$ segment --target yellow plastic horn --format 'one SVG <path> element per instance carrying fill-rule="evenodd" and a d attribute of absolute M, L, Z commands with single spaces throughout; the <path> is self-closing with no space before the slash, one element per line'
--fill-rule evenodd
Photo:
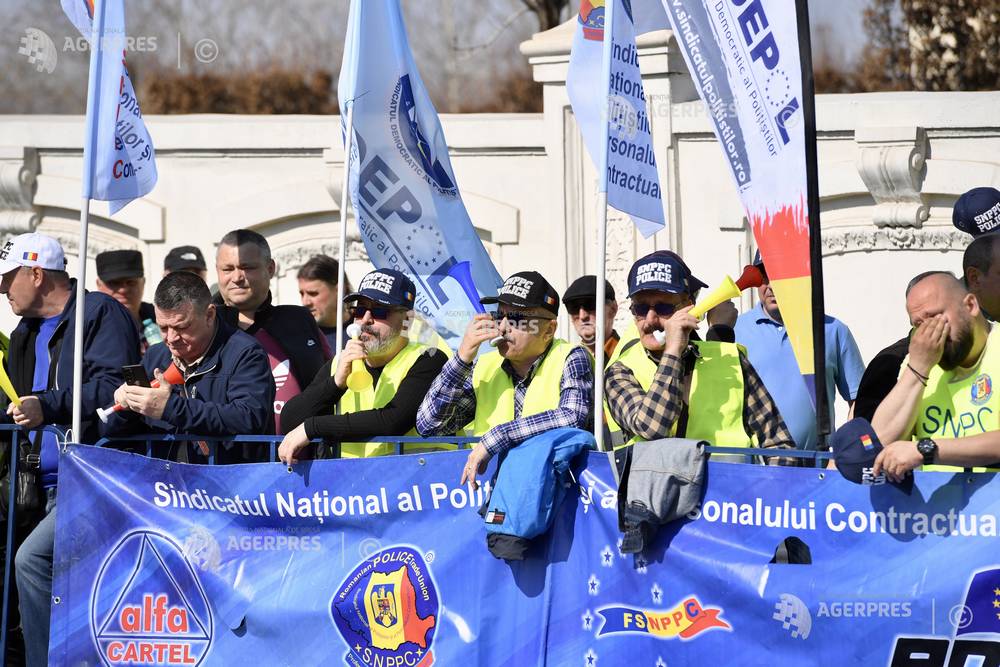
<path fill-rule="evenodd" d="M 348 375 L 347 382 L 348 387 L 351 391 L 360 392 L 365 390 L 372 386 L 374 380 L 366 367 L 364 361 L 360 359 L 356 359 L 352 363 L 351 373 Z M 352 340 L 357 340 L 361 332 L 361 328 L 358 324 L 354 323 L 347 328 L 347 332 Z"/>
<path fill-rule="evenodd" d="M 722 284 L 717 287 L 689 311 L 690 315 L 696 318 L 700 318 L 712 308 L 725 301 L 738 297 L 740 294 L 740 290 L 732 278 L 727 275 Z"/>
<path fill-rule="evenodd" d="M 3 352 L 0 350 L 0 387 L 15 406 L 20 407 L 21 405 L 21 401 L 10 380 L 2 364 L 3 362 Z"/>

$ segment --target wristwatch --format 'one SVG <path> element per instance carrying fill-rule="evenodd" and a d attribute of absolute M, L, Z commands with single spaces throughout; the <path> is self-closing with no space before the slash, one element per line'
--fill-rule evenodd
<path fill-rule="evenodd" d="M 938 446 L 936 442 L 929 438 L 923 438 L 916 443 L 917 451 L 923 456 L 923 465 L 927 466 L 933 464 L 938 450 Z"/>

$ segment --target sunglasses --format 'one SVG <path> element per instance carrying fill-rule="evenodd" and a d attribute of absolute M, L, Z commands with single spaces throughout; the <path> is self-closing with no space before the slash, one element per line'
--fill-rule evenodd
<path fill-rule="evenodd" d="M 353 308 L 353 318 L 357 320 L 364 318 L 366 314 L 370 313 L 375 320 L 386 320 L 395 309 L 395 308 L 384 306 L 376 306 L 372 307 L 362 306 L 357 306 Z"/>
<path fill-rule="evenodd" d="M 684 306 L 665 303 L 658 303 L 653 305 L 642 303 L 635 303 L 630 306 L 630 310 L 636 317 L 645 318 L 650 310 L 654 310 L 657 315 L 663 317 L 668 317 L 675 313 L 677 309 Z"/>
<path fill-rule="evenodd" d="M 505 319 L 512 324 L 517 325 L 523 322 L 534 320 L 551 320 L 556 319 L 551 317 L 545 317 L 519 312 L 511 312 L 503 313 L 499 311 L 494 311 L 490 313 L 493 320 L 498 323 Z"/>
<path fill-rule="evenodd" d="M 578 300 L 565 303 L 567 309 L 570 314 L 576 314 L 582 309 L 589 313 L 596 312 L 596 300 Z"/>

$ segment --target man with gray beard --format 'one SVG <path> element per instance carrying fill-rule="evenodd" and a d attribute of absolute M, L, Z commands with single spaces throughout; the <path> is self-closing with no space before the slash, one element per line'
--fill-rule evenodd
<path fill-rule="evenodd" d="M 904 360 L 895 386 L 878 407 L 871 422 L 881 441 L 888 444 L 876 461 L 875 474 L 884 469 L 890 479 L 897 480 L 920 465 L 924 470 L 959 471 L 956 466 L 988 465 L 1000 460 L 1000 388 L 994 392 L 992 377 L 1000 377 L 1000 334 L 985 318 L 976 297 L 951 272 L 931 271 L 916 276 L 909 284 L 906 293 L 906 309 L 914 330 L 910 338 L 908 355 Z"/>
<path fill-rule="evenodd" d="M 304 391 L 287 402 L 282 410 L 282 428 L 286 433 L 278 452 L 280 460 L 289 465 L 308 456 L 308 441 L 315 438 L 341 443 L 341 456 L 345 458 L 378 456 L 393 453 L 393 447 L 390 443 L 354 442 L 381 435 L 417 435 L 414 429 L 418 407 L 433 381 L 440 373 L 446 361 L 446 355 L 438 349 L 408 339 L 406 329 L 411 320 L 416 291 L 414 284 L 404 273 L 390 269 L 380 269 L 369 273 L 362 280 L 357 291 L 345 297 L 345 303 L 353 303 L 353 320 L 361 329 L 360 335 L 348 342 L 342 352 L 320 369 L 312 382 Z M 347 386 L 354 361 L 361 361 L 373 380 L 369 387 L 355 392 Z"/>

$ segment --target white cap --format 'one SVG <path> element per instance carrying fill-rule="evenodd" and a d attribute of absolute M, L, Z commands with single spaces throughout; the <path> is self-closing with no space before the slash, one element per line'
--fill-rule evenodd
<path fill-rule="evenodd" d="M 32 267 L 36 266 L 47 270 L 66 271 L 66 262 L 63 250 L 58 241 L 46 235 L 35 233 L 27 233 L 16 236 L 8 241 L 0 252 L 0 276 L 21 267 Z"/>

